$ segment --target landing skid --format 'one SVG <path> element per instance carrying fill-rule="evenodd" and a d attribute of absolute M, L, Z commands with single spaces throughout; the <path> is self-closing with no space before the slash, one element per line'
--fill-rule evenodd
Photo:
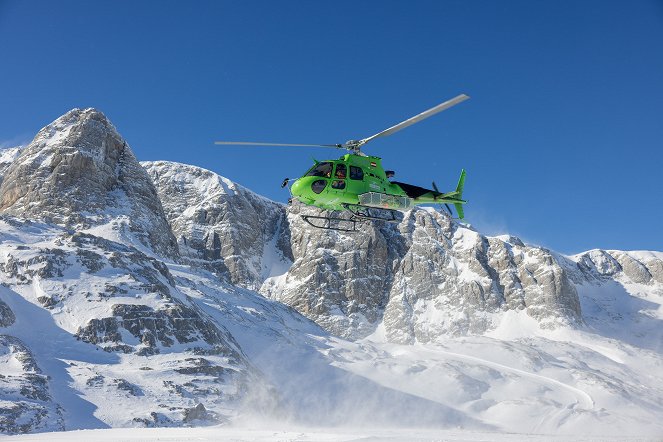
<path fill-rule="evenodd" d="M 330 216 L 301 215 L 302 219 L 313 227 L 328 230 L 334 230 L 344 232 L 357 232 L 357 224 L 363 221 L 353 216 L 350 218 L 341 218 Z"/>
<path fill-rule="evenodd" d="M 331 215 L 327 216 L 305 215 L 301 215 L 302 219 L 315 228 L 340 231 L 345 232 L 358 232 L 357 226 L 367 221 L 399 222 L 395 215 L 396 210 L 378 208 L 358 205 L 344 204 L 344 208 L 352 215 L 348 218 L 343 218 Z"/>

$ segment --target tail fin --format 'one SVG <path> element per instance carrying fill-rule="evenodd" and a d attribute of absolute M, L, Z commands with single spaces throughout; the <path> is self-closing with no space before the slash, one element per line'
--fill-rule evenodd
<path fill-rule="evenodd" d="M 461 173 L 456 189 L 457 194 L 455 198 L 462 199 L 462 195 L 465 182 L 466 174 L 465 169 L 462 169 Z M 464 212 L 462 204 L 458 203 L 454 203 L 454 206 L 458 215 L 459 219 L 464 219 Z"/>
<path fill-rule="evenodd" d="M 464 210 L 462 205 L 458 203 L 454 203 L 455 208 L 457 212 L 459 219 L 464 219 Z"/>

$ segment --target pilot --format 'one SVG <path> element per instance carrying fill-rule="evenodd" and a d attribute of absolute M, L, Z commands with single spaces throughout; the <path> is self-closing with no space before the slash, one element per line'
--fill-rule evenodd
<path fill-rule="evenodd" d="M 315 175 L 324 177 L 329 178 L 331 177 L 332 167 L 333 166 L 329 163 L 322 163 L 318 168 L 318 173 Z"/>
<path fill-rule="evenodd" d="M 395 176 L 395 171 L 391 170 L 387 170 L 386 172 L 385 170 L 386 178 L 389 179 Z"/>

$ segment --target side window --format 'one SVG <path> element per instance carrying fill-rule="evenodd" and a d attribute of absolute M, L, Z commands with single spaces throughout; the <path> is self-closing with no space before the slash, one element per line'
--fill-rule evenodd
<path fill-rule="evenodd" d="M 305 176 L 318 176 L 327 178 L 331 177 L 332 168 L 333 164 L 330 162 L 321 162 L 312 168 Z"/>
<path fill-rule="evenodd" d="M 334 180 L 331 185 L 333 189 L 344 189 L 345 187 L 345 180 Z"/>
<path fill-rule="evenodd" d="M 317 180 L 313 182 L 311 186 L 314 193 L 319 194 L 323 191 L 328 181 L 324 180 Z"/>
<path fill-rule="evenodd" d="M 347 174 L 346 164 L 338 163 L 336 166 L 336 170 L 335 177 L 339 179 L 345 179 Z"/>
<path fill-rule="evenodd" d="M 364 175 L 363 170 L 359 167 L 354 166 L 350 166 L 350 179 L 357 180 L 362 180 Z"/>

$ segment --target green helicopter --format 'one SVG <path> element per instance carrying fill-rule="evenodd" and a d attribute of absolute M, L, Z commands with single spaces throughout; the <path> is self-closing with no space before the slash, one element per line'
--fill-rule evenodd
<path fill-rule="evenodd" d="M 361 150 L 362 146 L 376 138 L 387 136 L 449 108 L 469 98 L 469 96 L 462 94 L 372 136 L 359 140 L 351 140 L 341 144 L 298 144 L 219 141 L 214 143 L 221 145 L 320 147 L 343 149 L 350 152 L 335 160 L 317 161 L 304 175 L 291 183 L 290 190 L 292 197 L 305 204 L 328 210 L 328 215 L 302 214 L 302 218 L 310 225 L 317 228 L 345 231 L 357 231 L 357 222 L 376 221 L 397 222 L 396 213 L 412 209 L 415 205 L 428 204 L 444 204 L 451 216 L 450 203 L 455 207 L 459 220 L 464 218 L 463 204 L 467 203 L 462 197 L 466 174 L 463 168 L 455 190 L 450 192 L 440 192 L 433 181 L 432 190 L 409 184 L 390 180 L 396 173 L 382 167 L 381 158 L 364 154 Z M 292 180 L 285 178 L 281 187 L 286 187 Z"/>

